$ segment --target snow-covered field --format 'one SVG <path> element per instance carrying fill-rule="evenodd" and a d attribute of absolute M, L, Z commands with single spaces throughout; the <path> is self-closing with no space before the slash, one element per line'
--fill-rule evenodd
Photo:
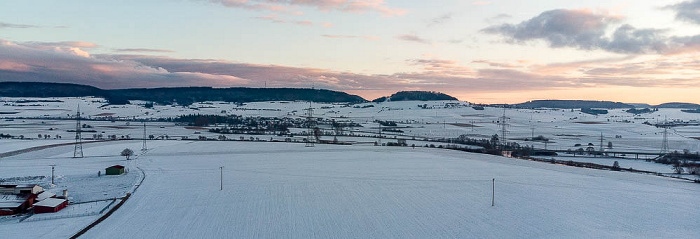
<path fill-rule="evenodd" d="M 38 134 L 61 135 L 63 139 L 70 139 L 74 135 L 65 131 L 76 128 L 74 122 L 49 120 L 58 117 L 68 118 L 74 117 L 78 104 L 84 117 L 88 119 L 104 119 L 108 117 L 123 120 L 134 120 L 134 122 L 85 121 L 99 133 L 126 135 L 141 137 L 140 120 L 174 117 L 190 114 L 206 114 L 272 117 L 304 117 L 304 109 L 309 107 L 308 102 L 253 102 L 240 106 L 233 103 L 219 102 L 196 103 L 190 106 L 156 105 L 151 109 L 142 107 L 144 102 L 134 101 L 131 105 L 105 106 L 105 100 L 98 98 L 50 98 L 62 102 L 15 103 L 19 98 L 0 97 L 0 111 L 17 113 L 0 115 L 0 133 L 36 138 Z M 586 145 L 591 142 L 598 148 L 601 132 L 604 137 L 604 144 L 612 142 L 615 150 L 658 152 L 661 147 L 663 129 L 643 124 L 679 120 L 700 120 L 700 114 L 686 113 L 676 109 L 660 109 L 656 112 L 638 115 L 629 114 L 623 109 L 612 109 L 605 115 L 589 115 L 576 110 L 546 110 L 508 109 L 505 113 L 508 118 L 508 140 L 543 148 L 545 143 L 522 140 L 533 136 L 541 135 L 550 139 L 549 149 L 577 149 L 576 144 Z M 488 138 L 500 132 L 499 119 L 503 114 L 503 109 L 488 107 L 481 111 L 465 106 L 469 103 L 454 101 L 434 101 L 428 102 L 406 101 L 402 102 L 368 103 L 349 106 L 334 104 L 313 103 L 315 116 L 328 119 L 349 120 L 365 126 L 354 130 L 372 133 L 378 132 L 378 125 L 373 120 L 390 120 L 399 122 L 399 126 L 405 127 L 403 135 L 434 138 L 455 137 L 465 134 L 475 138 Z M 669 149 L 676 150 L 700 151 L 700 126 L 673 127 L 669 135 Z M 206 130 L 188 129 L 170 124 L 149 122 L 149 134 L 196 137 L 195 132 L 211 136 Z M 45 117 L 41 120 L 16 119 L 8 121 L 1 118 Z M 461 107 L 444 107 L 446 103 L 459 103 Z M 426 109 L 420 108 L 419 105 L 427 105 Z M 463 126 L 474 123 L 475 127 Z M 41 98 L 28 100 L 47 100 Z M 85 133 L 88 137 L 94 133 Z M 361 108 L 370 105 L 374 107 Z"/>
<path fill-rule="evenodd" d="M 122 238 L 127 228 L 129 237 L 154 238 L 433 238 L 572 237 L 576 238 L 621 237 L 661 237 L 696 238 L 700 230 L 695 224 L 700 215 L 696 200 L 700 194 L 700 184 L 648 175 L 578 168 L 441 149 L 369 146 L 376 138 L 341 136 L 339 140 L 364 143 L 348 146 L 318 144 L 307 148 L 304 144 L 263 142 L 148 140 L 149 151 L 141 156 L 141 141 L 110 141 L 84 144 L 85 158 L 73 158 L 73 145 L 59 146 L 0 158 L 0 179 L 5 183 L 38 183 L 56 195 L 66 189 L 75 204 L 56 214 L 0 218 L 0 231 L 10 233 L 11 238 L 68 238 L 96 219 L 112 199 L 122 197 L 143 179 L 143 183 L 122 207 L 83 237 L 88 238 Z M 92 134 L 117 135 L 140 138 L 144 132 L 140 120 L 191 114 L 230 114 L 273 117 L 302 117 L 308 102 L 257 102 L 241 106 L 220 102 L 197 103 L 189 107 L 156 105 L 152 110 L 136 105 L 99 107 L 105 103 L 98 98 L 59 98 L 60 102 L 17 104 L 10 98 L 1 98 L 0 112 L 18 112 L 0 115 L 0 134 L 23 135 L 25 139 L 0 139 L 0 154 L 38 146 L 73 142 L 75 122 L 55 117 L 71 118 L 78 103 L 83 115 L 93 119 L 107 115 L 122 119 L 117 121 L 83 121 L 96 131 L 82 135 L 89 139 Z M 668 120 L 696 120 L 700 115 L 669 108 L 638 117 L 617 109 L 606 115 L 595 116 L 568 110 L 523 110 L 507 109 L 509 140 L 528 145 L 534 142 L 523 140 L 534 134 L 550 138 L 549 149 L 575 149 L 592 142 L 598 148 L 600 133 L 620 151 L 659 152 L 662 130 L 642 123 Z M 409 139 L 409 145 L 440 144 L 419 139 L 453 137 L 465 134 L 475 138 L 488 138 L 499 132 L 498 120 L 504 109 L 492 108 L 477 111 L 470 107 L 444 108 L 445 102 L 387 102 L 365 108 L 313 103 L 317 117 L 354 121 L 364 126 L 353 129 L 356 134 L 376 135 L 380 128 L 374 120 L 396 120 L 404 132 L 396 137 Z M 671 150 L 700 151 L 700 126 L 674 127 L 668 139 Z M 148 122 L 148 134 L 215 138 L 219 134 L 163 122 Z M 562 157 L 561 159 L 612 165 L 615 160 L 623 167 L 670 173 L 670 166 L 638 160 L 600 158 Z M 126 165 L 129 173 L 119 176 L 98 176 L 96 172 L 115 164 Z M 135 160 L 126 161 L 119 153 L 124 147 L 136 150 Z M 496 181 L 495 206 L 491 208 L 492 178 Z M 51 165 L 56 165 L 56 185 L 50 185 Z M 253 136 L 265 140 L 283 140 L 284 136 Z M 221 167 L 223 171 L 223 191 L 219 191 Z M 50 135 L 52 139 L 37 139 L 39 134 Z M 391 134 L 381 142 L 393 141 Z M 535 147 L 543 148 L 545 144 L 535 143 Z M 226 135 L 235 139 L 244 135 Z M 426 103 L 429 109 L 419 108 Z"/>
<path fill-rule="evenodd" d="M 146 171 L 147 179 L 130 200 L 107 221 L 88 232 L 86 238 L 121 238 L 120 231 L 129 228 L 129 234 L 149 238 L 464 238 L 542 237 L 587 238 L 616 237 L 695 237 L 700 231 L 696 224 L 700 212 L 695 201 L 700 194 L 698 185 L 681 181 L 628 173 L 583 169 L 516 160 L 499 157 L 434 149 L 419 149 L 361 146 L 332 146 L 322 145 L 312 148 L 280 143 L 183 142 L 175 145 L 157 147 L 137 160 L 138 165 Z M 496 205 L 491 207 L 491 179 L 496 178 Z M 219 166 L 223 166 L 223 192 L 219 190 Z"/>

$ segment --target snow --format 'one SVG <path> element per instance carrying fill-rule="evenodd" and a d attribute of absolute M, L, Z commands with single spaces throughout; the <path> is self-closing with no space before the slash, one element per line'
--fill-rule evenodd
<path fill-rule="evenodd" d="M 66 201 L 65 199 L 51 198 L 47 198 L 33 205 L 35 206 L 52 207 L 56 207 Z"/>
<path fill-rule="evenodd" d="M 487 139 L 499 132 L 498 120 L 504 109 L 486 107 L 482 112 L 468 107 L 444 108 L 445 101 L 429 102 L 386 102 L 367 108 L 344 107 L 337 104 L 313 104 L 316 116 L 357 122 L 364 126 L 352 129 L 352 133 L 375 137 L 338 136 L 338 140 L 358 143 L 351 146 L 323 145 L 307 148 L 302 144 L 269 142 L 149 140 L 147 153 L 140 152 L 141 141 L 121 140 L 83 144 L 86 158 L 73 158 L 73 145 L 57 146 L 0 158 L 0 182 L 15 184 L 39 184 L 49 192 L 59 194 L 68 189 L 70 204 L 61 212 L 41 215 L 0 217 L 0 231 L 11 238 L 67 238 L 92 222 L 128 192 L 133 193 L 129 200 L 106 220 L 88 232 L 83 238 L 118 238 L 128 228 L 129 236 L 147 238 L 488 238 L 536 237 L 576 238 L 663 237 L 696 238 L 700 231 L 695 222 L 700 216 L 696 201 L 700 193 L 700 186 L 687 181 L 641 174 L 579 168 L 441 149 L 369 146 L 376 141 L 393 142 L 393 137 L 407 139 L 409 145 L 445 145 L 433 139 L 463 135 Z M 156 105 L 151 110 L 135 104 L 103 107 L 104 99 L 88 98 L 55 98 L 63 102 L 42 102 L 32 106 L 13 103 L 18 98 L 1 98 L 0 112 L 19 112 L 0 116 L 0 133 L 25 136 L 25 140 L 0 138 L 0 154 L 33 147 L 73 142 L 75 121 L 55 119 L 72 117 L 78 103 L 84 116 L 91 119 L 109 116 L 132 120 L 151 119 L 189 114 L 231 114 L 266 117 L 301 117 L 309 102 L 254 102 L 242 106 L 221 102 L 196 103 L 189 107 Z M 523 140 L 534 134 L 550 138 L 549 149 L 578 149 L 577 144 L 598 146 L 600 134 L 613 143 L 615 151 L 658 152 L 663 130 L 641 123 L 647 121 L 654 123 L 665 119 L 696 120 L 700 115 L 681 112 L 677 109 L 665 109 L 636 117 L 617 108 L 606 115 L 592 116 L 577 111 L 508 109 L 508 140 L 541 148 L 543 143 Z M 98 134 L 140 138 L 144 130 L 138 122 L 85 120 L 96 132 L 82 134 L 86 139 Z M 618 160 L 621 167 L 670 173 L 670 166 L 639 160 L 608 158 L 556 157 L 560 159 L 609 165 Z M 700 127 L 674 127 L 669 135 L 671 150 L 700 150 Z M 164 122 L 148 122 L 148 134 L 216 138 L 218 134 Z M 404 134 L 382 134 L 388 138 L 378 139 L 379 126 L 374 120 L 398 121 Z M 117 164 L 126 166 L 127 174 L 104 176 L 104 168 Z M 138 154 L 128 161 L 118 153 L 128 147 Z M 253 135 L 261 140 L 285 140 L 285 136 Z M 491 207 L 492 181 L 495 177 L 495 206 Z M 248 138 L 252 135 L 225 135 L 230 139 Z M 51 165 L 55 165 L 55 183 L 51 185 Z M 223 192 L 219 188 L 221 165 L 223 169 Z M 418 104 L 427 104 L 432 109 L 419 109 Z M 39 139 L 38 134 L 50 135 L 51 139 Z M 37 120 L 19 117 L 43 117 Z"/>
<path fill-rule="evenodd" d="M 39 201 L 41 201 L 45 199 L 50 198 L 54 196 L 55 196 L 55 194 L 47 191 L 45 191 L 43 192 L 38 195 L 37 196 L 36 200 Z"/>
<path fill-rule="evenodd" d="M 309 148 L 291 144 L 270 143 L 194 142 L 154 148 L 136 161 L 148 176 L 137 192 L 106 221 L 89 231 L 85 237 L 117 238 L 126 227 L 132 235 L 151 238 L 175 237 L 184 238 L 451 238 L 553 237 L 582 238 L 620 237 L 669 237 L 692 238 L 700 232 L 694 222 L 700 215 L 695 200 L 700 194 L 697 184 L 646 175 L 568 167 L 483 155 L 435 149 L 319 145 Z M 491 178 L 496 178 L 496 207 L 491 207 Z M 224 166 L 223 191 L 219 191 L 219 166 Z"/>
<path fill-rule="evenodd" d="M 0 194 L 0 208 L 15 208 L 19 206 L 25 202 L 28 197 L 27 195 L 6 194 Z"/>

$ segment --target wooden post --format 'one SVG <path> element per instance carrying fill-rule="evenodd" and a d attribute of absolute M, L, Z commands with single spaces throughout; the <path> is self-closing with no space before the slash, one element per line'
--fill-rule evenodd
<path fill-rule="evenodd" d="M 493 207 L 495 203 L 495 178 L 493 178 L 492 181 L 492 204 L 491 206 Z"/>
<path fill-rule="evenodd" d="M 223 189 L 223 166 L 221 166 L 220 169 L 220 191 L 224 190 Z"/>

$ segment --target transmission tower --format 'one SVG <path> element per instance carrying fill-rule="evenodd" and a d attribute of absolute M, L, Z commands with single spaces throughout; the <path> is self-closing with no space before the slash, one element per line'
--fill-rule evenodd
<path fill-rule="evenodd" d="M 79 105 L 78 105 L 76 117 L 76 131 L 75 129 L 76 134 L 75 136 L 74 153 L 73 158 L 81 158 L 84 156 L 83 153 L 81 130 L 82 128 L 81 121 L 81 117 Z"/>
<path fill-rule="evenodd" d="M 662 127 L 664 128 L 662 144 L 660 153 L 662 154 L 666 154 L 669 153 L 668 138 L 668 124 L 667 120 L 665 120 Z"/>
<path fill-rule="evenodd" d="M 503 146 L 507 145 L 507 124 L 506 120 L 507 120 L 506 114 L 506 110 L 505 105 L 504 105 L 502 118 L 501 116 L 500 119 L 499 123 L 501 127 L 501 140 L 500 140 Z"/>
<path fill-rule="evenodd" d="M 142 151 L 147 151 L 147 141 L 146 143 L 147 137 L 146 128 L 146 124 L 147 123 L 143 122 L 143 140 Z"/>
<path fill-rule="evenodd" d="M 378 145 L 381 146 L 382 144 L 382 125 L 380 121 L 378 131 L 379 140 L 378 138 Z"/>
<path fill-rule="evenodd" d="M 600 146 L 599 151 L 602 152 L 604 148 L 603 147 L 603 143 L 604 139 L 603 134 L 601 131 L 600 138 Z"/>
<path fill-rule="evenodd" d="M 535 125 L 534 123 L 532 113 L 531 116 L 530 122 L 531 136 L 531 140 L 533 140 L 535 136 L 534 137 L 535 131 Z"/>
<path fill-rule="evenodd" d="M 307 116 L 308 132 L 307 141 L 305 146 L 308 147 L 314 147 L 315 138 L 314 135 L 314 130 L 313 125 L 314 127 L 313 120 L 313 114 L 312 101 L 309 101 L 309 107 L 307 110 Z"/>
<path fill-rule="evenodd" d="M 662 154 L 666 154 L 669 153 L 668 136 L 668 126 L 665 125 L 663 126 L 664 130 L 663 135 L 663 139 L 660 153 Z"/>

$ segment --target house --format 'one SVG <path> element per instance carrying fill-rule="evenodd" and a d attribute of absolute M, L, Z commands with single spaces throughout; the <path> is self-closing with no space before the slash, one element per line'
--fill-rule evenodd
<path fill-rule="evenodd" d="M 34 213 L 38 214 L 41 213 L 50 213 L 57 212 L 66 207 L 68 203 L 68 201 L 64 199 L 54 198 L 47 198 L 35 204 L 34 205 Z"/>
<path fill-rule="evenodd" d="M 120 165 L 116 165 L 106 168 L 105 173 L 106 171 L 106 175 L 119 175 L 124 174 L 125 170 L 125 167 Z"/>

